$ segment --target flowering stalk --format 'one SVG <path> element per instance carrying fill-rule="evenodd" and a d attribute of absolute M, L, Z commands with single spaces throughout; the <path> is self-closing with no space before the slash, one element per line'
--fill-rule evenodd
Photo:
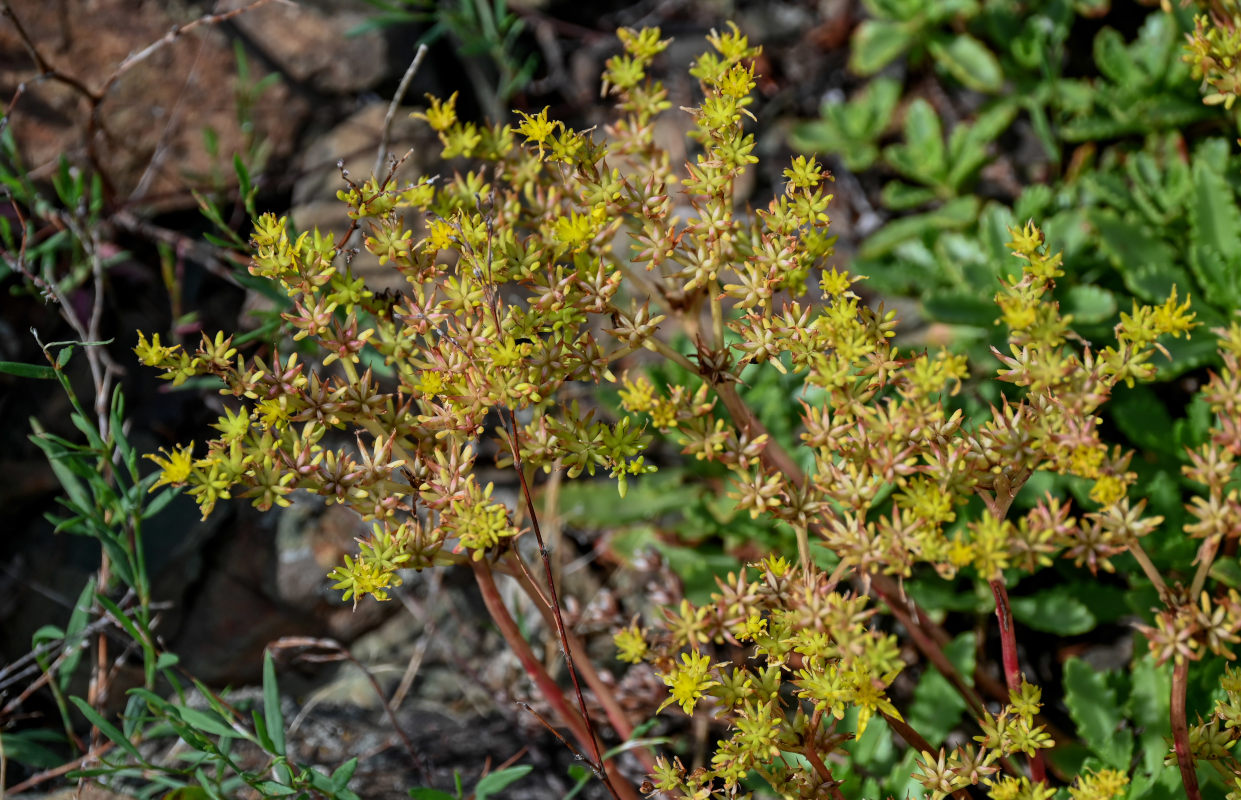
<path fill-rule="evenodd" d="M 1002 577 L 989 581 L 996 604 L 996 614 L 1001 640 L 1003 672 L 1010 693 L 1020 693 L 1023 678 L 1019 668 L 1016 637 L 1011 609 L 1009 603 L 1007 591 Z M 1041 752 L 1037 751 L 1029 757 L 1031 777 L 1035 783 L 1046 783 L 1046 769 Z"/>
<path fill-rule="evenodd" d="M 485 561 L 473 561 L 471 565 L 484 602 L 492 619 L 496 624 L 509 647 L 519 659 L 524 669 L 556 712 L 562 723 L 569 728 L 580 747 L 590 750 L 597 746 L 594 732 L 587 722 L 588 717 L 580 715 L 568 702 L 563 693 L 536 657 L 506 607 L 495 584 L 490 566 Z M 638 800 L 631 784 L 617 773 L 613 761 L 604 762 L 596 756 L 596 764 L 602 780 L 612 796 L 624 800 Z"/>
<path fill-rule="evenodd" d="M 1173 749 L 1186 794 L 1187 800 L 1202 800 L 1189 738 L 1186 702 L 1189 662 L 1187 658 L 1177 658 L 1174 664 L 1171 689 L 1170 720 L 1173 738 Z"/>

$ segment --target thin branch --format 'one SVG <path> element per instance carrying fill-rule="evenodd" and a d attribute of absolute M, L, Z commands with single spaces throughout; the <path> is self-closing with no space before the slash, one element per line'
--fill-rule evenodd
<path fill-rule="evenodd" d="M 818 754 L 815 739 L 821 723 L 822 713 L 821 709 L 816 708 L 807 729 L 803 752 L 805 756 L 815 770 L 823 784 L 827 786 L 833 800 L 845 800 L 840 788 L 840 782 L 835 779 L 830 769 L 826 765 Z"/>
<path fill-rule="evenodd" d="M 54 779 L 59 778 L 70 772 L 85 767 L 115 747 L 110 741 L 103 744 L 82 756 L 59 766 L 36 774 L 19 783 L 5 789 L 5 795 L 11 797 Z"/>
<path fill-rule="evenodd" d="M 605 684 L 591 662 L 587 660 L 578 665 L 583 677 L 602 707 L 609 721 L 619 737 L 626 742 L 632 738 L 634 727 L 627 714 L 616 699 L 613 688 Z M 536 606 L 549 628 L 554 627 L 554 619 L 548 602 L 539 590 L 532 577 L 523 565 L 522 569 L 515 572 L 510 570 L 510 576 L 517 580 L 525 592 L 535 600 Z M 634 750 L 634 754 L 642 763 L 648 773 L 653 772 L 656 765 L 654 759 L 646 749 L 639 748 Z M 580 639 L 569 633 L 569 643 L 574 650 L 580 652 L 584 650 L 584 646 Z"/>
<path fill-rule="evenodd" d="M 905 605 L 897 598 L 893 598 L 876 586 L 875 591 L 887 605 L 890 611 L 908 632 L 918 650 L 934 665 L 943 677 L 947 679 L 966 702 L 976 717 L 982 717 L 985 712 L 985 707 L 981 698 L 947 657 L 943 649 L 932 640 L 923 627 L 915 622 Z"/>
<path fill-rule="evenodd" d="M 581 715 L 569 705 L 563 693 L 543 668 L 505 606 L 494 581 L 490 566 L 483 560 L 472 561 L 471 565 L 486 608 L 509 647 L 518 658 L 523 667 L 560 718 L 562 723 L 572 731 L 575 739 L 584 744 L 592 738 Z"/>
<path fill-rule="evenodd" d="M 382 168 L 390 142 L 391 130 L 397 109 L 404 97 L 413 78 L 419 69 L 428 51 L 426 43 L 420 45 L 412 61 L 406 70 L 390 103 L 386 112 L 381 131 L 381 137 L 373 172 L 377 176 Z"/>

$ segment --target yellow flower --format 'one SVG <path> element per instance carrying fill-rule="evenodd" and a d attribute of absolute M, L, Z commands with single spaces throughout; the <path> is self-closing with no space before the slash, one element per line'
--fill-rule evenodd
<path fill-rule="evenodd" d="M 143 333 L 138 331 L 139 343 L 133 350 L 143 364 L 147 366 L 162 366 L 167 358 L 178 350 L 180 345 L 167 346 L 161 345 L 159 333 L 153 334 L 151 341 L 148 343 Z"/>
<path fill-rule="evenodd" d="M 678 703 L 686 714 L 692 714 L 697 702 L 708 689 L 720 683 L 709 678 L 708 674 L 712 666 L 708 656 L 694 652 L 681 654 L 682 665 L 675 665 L 668 673 L 659 675 L 669 688 L 670 697 L 656 710 L 660 711 L 672 703 Z"/>
<path fill-rule="evenodd" d="M 191 474 L 193 463 L 193 441 L 188 446 L 170 452 L 160 447 L 164 457 L 154 454 L 147 454 L 143 456 L 154 462 L 162 471 L 159 479 L 151 486 L 149 491 L 153 491 L 161 485 L 181 485 L 185 483 Z"/>
<path fill-rule="evenodd" d="M 648 645 L 645 639 L 645 631 L 639 627 L 635 619 L 631 625 L 619 631 L 614 635 L 613 640 L 618 650 L 618 658 L 622 661 L 636 664 L 642 661 L 648 650 Z"/>
<path fill-rule="evenodd" d="M 620 390 L 619 394 L 622 406 L 626 411 L 637 413 L 648 411 L 652 406 L 654 399 L 654 387 L 645 376 L 639 376 L 636 382 L 630 381 L 627 374 L 621 377 L 624 388 Z"/>
<path fill-rule="evenodd" d="M 451 224 L 445 220 L 441 219 L 436 219 L 431 223 L 428 244 L 429 249 L 437 251 L 450 248 L 452 245 L 453 237 L 455 232 Z"/>

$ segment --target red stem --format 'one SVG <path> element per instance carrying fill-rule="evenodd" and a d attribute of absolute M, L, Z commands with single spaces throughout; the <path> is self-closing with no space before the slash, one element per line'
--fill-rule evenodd
<path fill-rule="evenodd" d="M 1186 710 L 1186 704 L 1188 669 L 1188 659 L 1178 658 L 1175 663 L 1172 681 L 1170 711 L 1170 720 L 1174 744 L 1174 750 L 1185 790 L 1187 800 L 1201 800 L 1201 795 L 1189 742 L 1189 733 Z"/>
<path fill-rule="evenodd" d="M 634 727 L 627 714 L 618 702 L 611 687 L 605 684 L 591 662 L 587 660 L 578 664 L 581 675 L 595 695 L 620 739 L 627 741 L 632 738 Z M 537 588 L 519 556 L 514 552 L 514 559 L 519 565 L 518 569 L 509 571 L 510 576 L 519 583 L 534 602 L 549 627 L 554 627 L 554 618 L 547 600 Z M 648 773 L 654 772 L 656 763 L 650 752 L 644 748 L 635 748 L 632 752 L 642 762 Z M 583 642 L 570 632 L 565 632 L 572 649 L 579 652 L 584 651 Z"/>
<path fill-rule="evenodd" d="M 1019 666 L 1014 626 L 1006 588 L 1002 579 L 995 579 L 990 582 L 996 604 L 996 613 L 999 624 L 1002 647 L 1002 660 L 1006 683 L 1010 693 L 1015 695 L 1020 692 L 1022 677 Z M 1029 760 L 1032 782 L 1039 783 L 1046 783 L 1046 769 L 1041 751 L 1036 750 Z"/>
<path fill-rule="evenodd" d="M 471 565 L 487 610 L 508 644 L 544 697 L 584 750 L 589 751 L 596 738 L 583 717 L 569 702 L 560 688 L 542 666 L 507 609 L 496 586 L 490 565 L 484 560 L 471 560 Z M 631 784 L 619 775 L 611 761 L 600 764 L 600 777 L 614 797 L 623 800 L 640 800 Z M 617 780 L 611 780 L 614 773 Z"/>
<path fill-rule="evenodd" d="M 818 733 L 822 715 L 822 711 L 816 708 L 806 734 L 804 750 L 804 754 L 828 789 L 832 800 L 846 800 L 831 772 L 818 754 L 815 739 Z"/>

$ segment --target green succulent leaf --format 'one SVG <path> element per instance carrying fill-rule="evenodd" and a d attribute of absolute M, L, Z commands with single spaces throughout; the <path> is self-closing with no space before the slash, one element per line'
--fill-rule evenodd
<path fill-rule="evenodd" d="M 901 55 L 914 41 L 919 27 L 906 23 L 871 19 L 861 23 L 856 30 L 851 41 L 850 68 L 859 75 L 873 75 Z"/>
<path fill-rule="evenodd" d="M 946 43 L 942 40 L 932 40 L 927 47 L 938 64 L 955 79 L 967 88 L 990 94 L 998 93 L 1003 87 L 1004 75 L 998 59 L 981 41 L 967 34 L 952 36 Z"/>
<path fill-rule="evenodd" d="M 994 324 L 997 314 L 995 304 L 978 293 L 961 290 L 938 290 L 930 293 L 923 298 L 922 305 L 927 318 L 946 323 L 988 328 Z"/>
<path fill-rule="evenodd" d="M 1072 315 L 1075 321 L 1080 324 L 1099 324 L 1111 320 L 1117 313 L 1118 305 L 1115 295 L 1109 290 L 1094 285 L 1078 285 L 1070 288 L 1061 304 L 1061 310 Z"/>
<path fill-rule="evenodd" d="M 928 233 L 963 228 L 977 219 L 980 202 L 976 196 L 971 195 L 953 199 L 937 209 L 921 214 L 905 217 L 889 222 L 866 240 L 859 248 L 859 257 L 866 259 L 878 258 L 889 253 L 900 244 Z"/>
<path fill-rule="evenodd" d="M 1068 636 L 1076 636 L 1092 630 L 1098 622 L 1091 610 L 1082 600 L 1060 588 L 1040 592 L 1032 596 L 1011 598 L 1010 603 L 1014 619 L 1033 629 Z"/>
<path fill-rule="evenodd" d="M 1130 87 L 1142 85 L 1147 77 L 1134 61 L 1121 34 L 1113 28 L 1108 27 L 1103 29 L 1096 35 L 1093 46 L 1094 59 L 1102 74 L 1117 84 Z"/>
<path fill-rule="evenodd" d="M 1080 658 L 1072 658 L 1065 664 L 1064 675 L 1066 705 L 1082 739 L 1089 748 L 1109 766 L 1127 771 L 1133 748 L 1133 733 L 1122 727 L 1124 715 L 1115 693 L 1104 674 L 1097 671 Z"/>
<path fill-rule="evenodd" d="M 933 189 L 911 185 L 902 181 L 891 181 L 884 185 L 881 195 L 882 200 L 885 206 L 893 210 L 906 210 L 918 207 L 934 201 L 939 196 Z"/>
<path fill-rule="evenodd" d="M 937 113 L 924 98 L 916 98 L 906 109 L 904 124 L 904 143 L 884 148 L 884 158 L 894 169 L 911 179 L 934 186 L 943 184 L 947 173 L 946 155 L 941 124 Z"/>

